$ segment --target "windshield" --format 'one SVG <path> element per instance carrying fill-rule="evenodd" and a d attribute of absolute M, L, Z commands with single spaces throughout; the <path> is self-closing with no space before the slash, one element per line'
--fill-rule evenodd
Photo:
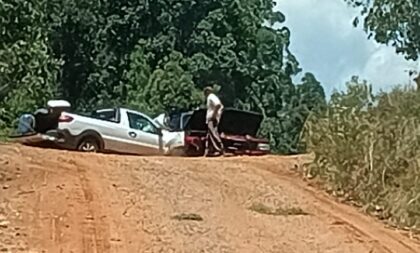
<path fill-rule="evenodd" d="M 189 114 L 184 114 L 182 118 L 182 129 L 185 129 L 186 125 L 191 117 L 192 113 L 187 113 Z"/>

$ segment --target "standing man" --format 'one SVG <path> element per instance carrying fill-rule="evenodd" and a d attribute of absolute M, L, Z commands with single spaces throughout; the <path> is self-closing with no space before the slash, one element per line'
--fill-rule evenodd
<path fill-rule="evenodd" d="M 204 94 L 206 98 L 207 111 L 206 116 L 206 123 L 208 127 L 208 131 L 205 150 L 205 156 L 209 155 L 209 150 L 212 155 L 224 155 L 224 148 L 218 130 L 218 125 L 220 121 L 223 109 L 223 105 L 218 97 L 214 93 L 212 87 L 206 87 L 204 90 Z"/>

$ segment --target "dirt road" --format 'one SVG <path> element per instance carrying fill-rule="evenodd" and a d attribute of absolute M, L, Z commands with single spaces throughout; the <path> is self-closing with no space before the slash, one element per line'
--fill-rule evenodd
<path fill-rule="evenodd" d="M 420 245 L 393 231 L 387 229 L 381 224 L 361 214 L 353 208 L 333 202 L 322 193 L 308 186 L 290 172 L 290 168 L 296 163 L 296 158 L 275 157 L 253 158 L 242 157 L 213 159 L 154 157 L 150 158 L 84 154 L 7 145 L 0 145 L 0 252 L 95 252 L 99 253 L 118 252 L 224 252 L 327 253 L 336 252 L 375 253 L 384 252 L 407 253 L 420 252 Z"/>

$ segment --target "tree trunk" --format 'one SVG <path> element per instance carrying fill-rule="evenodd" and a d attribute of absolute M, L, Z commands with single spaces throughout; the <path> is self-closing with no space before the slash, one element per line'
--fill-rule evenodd
<path fill-rule="evenodd" d="M 420 72 L 417 77 L 413 79 L 416 83 L 417 92 L 420 92 Z"/>

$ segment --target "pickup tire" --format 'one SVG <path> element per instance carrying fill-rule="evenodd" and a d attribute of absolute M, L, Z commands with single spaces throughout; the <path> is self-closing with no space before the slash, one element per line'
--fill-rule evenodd
<path fill-rule="evenodd" d="M 84 137 L 80 142 L 77 148 L 79 151 L 86 152 L 93 152 L 95 153 L 99 151 L 100 149 L 99 142 L 96 137 L 88 136 L 86 137 Z"/>

